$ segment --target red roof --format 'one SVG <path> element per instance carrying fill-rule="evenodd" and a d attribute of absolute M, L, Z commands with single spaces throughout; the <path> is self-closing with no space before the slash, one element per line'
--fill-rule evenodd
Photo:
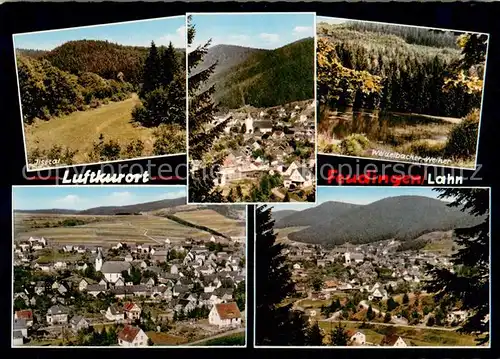
<path fill-rule="evenodd" d="M 397 341 L 400 337 L 398 335 L 392 334 L 391 334 L 384 336 L 384 337 L 381 342 L 381 345 L 386 346 L 394 346 Z"/>
<path fill-rule="evenodd" d="M 123 310 L 127 312 L 133 310 L 136 305 L 137 304 L 130 302 L 128 302 L 124 304 L 123 309 Z"/>
<path fill-rule="evenodd" d="M 32 310 L 19 310 L 21 311 L 16 311 L 16 314 L 17 318 L 22 319 L 31 320 L 33 319 L 33 315 Z"/>
<path fill-rule="evenodd" d="M 130 325 L 126 325 L 123 330 L 118 333 L 118 338 L 124 341 L 129 342 L 133 342 L 133 341 L 141 330 L 139 327 L 132 326 Z"/>
<path fill-rule="evenodd" d="M 224 320 L 225 319 L 230 319 L 241 318 L 241 314 L 235 302 L 229 302 L 231 303 L 226 303 L 216 304 L 215 306 L 220 318 Z"/>

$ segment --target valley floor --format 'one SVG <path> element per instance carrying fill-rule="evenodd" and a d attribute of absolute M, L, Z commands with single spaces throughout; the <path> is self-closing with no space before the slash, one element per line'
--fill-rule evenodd
<path fill-rule="evenodd" d="M 133 123 L 131 113 L 133 109 L 140 101 L 137 95 L 133 94 L 131 98 L 118 102 L 112 102 L 92 110 L 75 112 L 69 115 L 44 121 L 39 120 L 32 125 L 25 126 L 25 137 L 28 156 L 37 148 L 41 150 L 49 150 L 55 145 L 74 150 L 78 150 L 74 158 L 75 164 L 88 163 L 88 154 L 92 149 L 94 142 L 98 142 L 100 134 L 103 134 L 105 142 L 112 140 L 116 141 L 123 147 L 135 140 L 142 140 L 144 144 L 144 153 L 152 153 L 153 141 L 153 129 L 144 128 Z"/>

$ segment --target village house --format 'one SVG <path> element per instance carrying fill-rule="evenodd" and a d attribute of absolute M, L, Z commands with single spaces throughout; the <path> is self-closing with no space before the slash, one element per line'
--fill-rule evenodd
<path fill-rule="evenodd" d="M 349 345 L 356 346 L 362 346 L 366 344 L 366 335 L 361 332 L 357 331 L 348 331 L 347 334 L 349 338 Z"/>
<path fill-rule="evenodd" d="M 31 309 L 27 309 L 25 310 L 20 310 L 15 312 L 14 318 L 16 319 L 20 319 L 25 320 L 26 324 L 27 327 L 31 327 L 33 324 L 33 313 Z"/>
<path fill-rule="evenodd" d="M 404 340 L 399 336 L 394 334 L 390 334 L 392 335 L 385 335 L 381 342 L 381 346 L 404 347 L 408 347 L 408 346 Z"/>
<path fill-rule="evenodd" d="M 73 317 L 72 317 L 70 321 L 70 324 L 73 330 L 78 331 L 83 329 L 87 329 L 89 327 L 89 323 L 83 316 L 77 315 Z"/>
<path fill-rule="evenodd" d="M 69 323 L 68 322 L 69 309 L 63 306 L 59 305 L 54 305 L 48 309 L 46 316 L 46 320 L 49 325 L 65 324 Z"/>
<path fill-rule="evenodd" d="M 113 305 L 109 306 L 106 312 L 105 316 L 108 320 L 112 321 L 116 321 L 118 322 L 124 320 L 124 313 L 122 308 L 118 307 L 119 306 L 115 304 L 111 304 Z"/>
<path fill-rule="evenodd" d="M 127 325 L 118 333 L 118 345 L 128 347 L 139 346 L 148 346 L 148 337 L 141 328 L 135 326 Z"/>
<path fill-rule="evenodd" d="M 20 332 L 23 337 L 27 337 L 28 335 L 28 328 L 27 323 L 25 319 L 14 319 L 13 322 L 13 329 L 15 333 L 16 331 Z"/>
<path fill-rule="evenodd" d="M 241 315 L 240 311 L 235 302 L 231 302 L 229 303 L 225 303 L 215 304 L 210 311 L 209 316 L 209 324 L 215 325 L 219 327 L 239 327 L 241 324 Z"/>
<path fill-rule="evenodd" d="M 124 313 L 126 318 L 130 320 L 135 320 L 140 318 L 141 312 L 141 308 L 135 303 L 131 302 L 128 302 L 123 305 L 123 311 Z"/>

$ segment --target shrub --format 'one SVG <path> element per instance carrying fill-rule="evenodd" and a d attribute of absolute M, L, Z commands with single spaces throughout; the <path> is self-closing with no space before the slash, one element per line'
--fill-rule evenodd
<path fill-rule="evenodd" d="M 154 132 L 155 140 L 153 149 L 154 155 L 164 155 L 168 154 L 181 153 L 186 151 L 186 133 L 184 127 L 176 124 L 169 125 L 167 124 L 161 124 Z"/>
<path fill-rule="evenodd" d="M 369 140 L 362 134 L 352 134 L 342 140 L 340 144 L 340 152 L 345 155 L 359 156 L 363 154 L 364 150 L 366 149 L 369 144 Z"/>
<path fill-rule="evenodd" d="M 458 124 L 452 129 L 447 143 L 445 149 L 446 156 L 454 158 L 468 158 L 474 156 L 476 152 L 477 140 L 479 125 L 479 110 L 475 109 L 470 113 Z"/>

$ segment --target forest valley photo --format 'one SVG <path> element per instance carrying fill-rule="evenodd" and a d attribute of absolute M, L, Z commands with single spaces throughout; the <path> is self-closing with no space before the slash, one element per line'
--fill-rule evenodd
<path fill-rule="evenodd" d="M 157 155 L 185 153 L 186 126 L 185 99 L 185 50 L 174 48 L 171 41 L 168 46 L 157 46 L 153 40 L 150 47 L 126 46 L 106 41 L 85 39 L 66 42 L 49 51 L 16 48 L 16 56 L 26 149 L 29 169 L 46 168 L 49 162 L 51 166 L 95 163 Z"/>
<path fill-rule="evenodd" d="M 319 103 L 318 138 L 318 152 L 360 157 L 376 157 L 389 152 L 435 159 L 440 163 L 455 167 L 473 168 L 475 164 L 488 35 L 353 21 L 343 21 L 339 19 L 319 18 L 317 28 L 317 95 Z"/>

